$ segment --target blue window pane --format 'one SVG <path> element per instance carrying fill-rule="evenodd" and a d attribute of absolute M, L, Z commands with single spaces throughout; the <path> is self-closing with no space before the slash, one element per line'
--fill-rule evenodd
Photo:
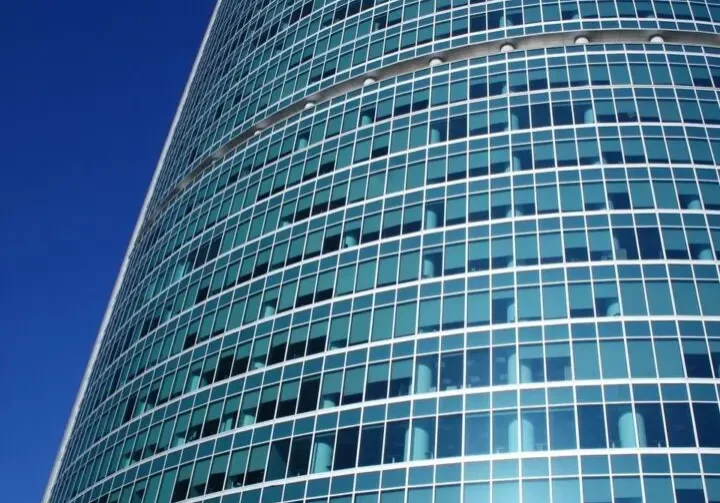
<path fill-rule="evenodd" d="M 675 494 L 677 501 L 685 503 L 703 503 L 706 501 L 702 485 L 702 480 L 698 477 L 680 477 L 676 476 L 674 479 L 675 487 Z"/>
<path fill-rule="evenodd" d="M 716 282 L 711 283 L 709 282 L 699 282 L 698 285 L 703 314 L 707 316 L 716 316 L 720 315 L 720 284 Z"/>
<path fill-rule="evenodd" d="M 496 482 L 493 486 L 493 496 L 492 503 L 520 503 L 519 496 L 519 484 L 516 482 Z"/>
<path fill-rule="evenodd" d="M 550 503 L 550 485 L 548 480 L 531 480 L 522 482 L 522 490 L 523 494 L 522 503 Z"/>
<path fill-rule="evenodd" d="M 550 446 L 551 450 L 576 449 L 576 439 L 575 412 L 573 408 L 550 408 L 549 413 Z"/>
<path fill-rule="evenodd" d="M 715 503 L 720 502 L 720 478 L 716 477 L 706 477 L 705 480 L 707 498 L 709 503 Z"/>
<path fill-rule="evenodd" d="M 464 491 L 465 501 L 469 502 L 472 501 L 488 501 L 490 496 L 490 484 L 466 484 L 464 487 Z M 430 503 L 430 500 L 427 500 L 427 503 Z M 413 503 L 416 501 L 412 500 Z M 418 502 L 421 503 L 426 503 L 424 502 Z"/>
<path fill-rule="evenodd" d="M 540 303 L 540 291 L 538 287 L 531 287 L 529 288 L 522 288 L 518 289 L 517 297 L 518 301 L 518 316 L 521 321 L 528 320 L 539 320 L 541 316 Z"/>
<path fill-rule="evenodd" d="M 672 488 L 672 480 L 668 477 L 645 477 L 643 481 L 647 501 L 651 501 L 661 503 L 674 503 L 674 500 Z"/>
<path fill-rule="evenodd" d="M 594 316 L 592 292 L 589 284 L 571 284 L 569 288 L 570 308 L 570 313 L 571 317 L 576 318 L 589 317 Z"/>
<path fill-rule="evenodd" d="M 468 414 L 465 419 L 465 455 L 471 455 L 486 454 L 490 452 L 490 417 L 489 413 L 476 413 L 474 414 Z"/>
<path fill-rule="evenodd" d="M 698 443 L 700 447 L 716 447 L 720 446 L 720 432 L 717 427 L 720 422 L 720 412 L 717 404 L 709 403 L 693 403 L 692 407 L 693 409 L 695 423 L 698 439 Z"/>
<path fill-rule="evenodd" d="M 672 288 L 675 301 L 676 311 L 678 315 L 696 315 L 700 314 L 695 287 L 695 284 L 689 281 L 672 281 Z"/>
<path fill-rule="evenodd" d="M 552 285 L 550 286 L 543 286 L 542 290 L 543 294 L 543 314 L 545 319 L 550 319 L 567 318 L 567 310 L 565 290 L 564 285 Z"/>
<path fill-rule="evenodd" d="M 605 436 L 605 427 L 603 407 L 600 405 L 586 405 L 584 406 L 578 406 L 578 416 L 580 439 L 580 448 L 588 449 L 608 447 Z"/>
<path fill-rule="evenodd" d="M 632 378 L 647 378 L 656 377 L 653 349 L 652 344 L 650 340 L 628 340 L 628 357 L 630 364 L 630 373 Z"/>
<path fill-rule="evenodd" d="M 461 501 L 460 490 L 461 489 L 459 485 L 453 485 L 449 486 L 441 486 L 436 488 L 435 493 L 435 501 Z"/>
<path fill-rule="evenodd" d="M 637 425 L 638 441 L 639 446 L 656 447 L 664 447 L 667 445 L 666 436 L 661 407 L 659 403 L 637 403 L 635 406 L 635 421 Z"/>
<path fill-rule="evenodd" d="M 638 477 L 617 477 L 613 479 L 613 489 L 614 501 L 618 501 L 626 503 L 642 503 L 642 493 L 641 482 Z"/>
<path fill-rule="evenodd" d="M 607 478 L 582 478 L 583 494 L 584 503 L 612 503 L 610 480 Z"/>
<path fill-rule="evenodd" d="M 468 326 L 477 326 L 490 324 L 490 311 L 489 304 L 490 298 L 488 293 L 473 293 L 468 295 L 467 318 L 468 322 Z"/>
<path fill-rule="evenodd" d="M 626 352 L 623 341 L 601 341 L 600 345 L 600 349 L 603 377 L 607 379 L 620 378 L 627 377 L 627 367 L 625 358 Z"/>
<path fill-rule="evenodd" d="M 621 286 L 622 304 L 623 308 L 622 310 L 624 314 L 630 316 L 637 315 L 641 316 L 647 314 L 643 284 L 639 281 L 631 282 L 622 281 Z"/>
<path fill-rule="evenodd" d="M 706 343 L 704 340 L 682 339 L 682 349 L 686 372 L 688 377 L 707 378 L 712 378 L 712 373 L 711 364 Z"/>
<path fill-rule="evenodd" d="M 667 423 L 668 445 L 671 447 L 692 447 L 696 446 L 689 404 L 685 403 L 665 403 L 663 406 Z"/>
<path fill-rule="evenodd" d="M 598 360 L 598 346 L 596 342 L 592 341 L 578 342 L 573 343 L 573 352 L 575 375 L 575 379 L 600 379 L 600 372 Z"/>
<path fill-rule="evenodd" d="M 572 369 L 570 355 L 570 348 L 568 343 L 547 344 L 545 348 L 546 352 L 547 378 L 548 381 L 560 381 L 572 379 Z"/>
<path fill-rule="evenodd" d="M 438 419 L 438 435 L 437 458 L 461 456 L 462 452 L 462 416 L 458 414 L 455 415 L 443 416 Z"/>
<path fill-rule="evenodd" d="M 657 361 L 658 371 L 660 377 L 684 377 L 683 365 L 680 348 L 677 340 L 667 340 L 659 339 L 655 341 L 655 349 Z"/>
<path fill-rule="evenodd" d="M 578 479 L 574 479 L 553 479 L 552 483 L 553 503 L 575 503 L 580 501 L 580 484 Z"/>
<path fill-rule="evenodd" d="M 433 490 L 430 488 L 422 488 L 418 489 L 410 489 L 408 492 L 408 503 L 432 503 L 433 497 Z"/>

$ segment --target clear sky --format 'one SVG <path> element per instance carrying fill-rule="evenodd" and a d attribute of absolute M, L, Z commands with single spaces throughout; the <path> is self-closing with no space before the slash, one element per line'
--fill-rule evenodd
<path fill-rule="evenodd" d="M 39 503 L 126 247 L 215 0 L 134 0 L 116 1 L 0 0 L 0 380 L 4 397 L 0 398 L 0 501 L 11 503 Z"/>

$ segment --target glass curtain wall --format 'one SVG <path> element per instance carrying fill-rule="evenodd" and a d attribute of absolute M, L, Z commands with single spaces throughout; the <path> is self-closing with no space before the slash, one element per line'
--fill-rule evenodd
<path fill-rule="evenodd" d="M 46 495 L 46 503 L 447 503 L 681 503 L 720 502 L 720 177 L 720 7 L 708 1 L 601 1 L 352 0 L 264 1 L 221 0 L 209 31 L 106 322 L 92 367 Z"/>

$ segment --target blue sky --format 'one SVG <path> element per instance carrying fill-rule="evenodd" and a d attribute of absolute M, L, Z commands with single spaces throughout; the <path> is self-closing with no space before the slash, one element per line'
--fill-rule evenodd
<path fill-rule="evenodd" d="M 0 403 L 0 483 L 3 501 L 20 503 L 40 501 L 77 390 L 139 210 L 215 0 L 145 0 L 107 1 L 7 0 L 0 7 L 0 301 L 0 378 L 5 395 Z"/>

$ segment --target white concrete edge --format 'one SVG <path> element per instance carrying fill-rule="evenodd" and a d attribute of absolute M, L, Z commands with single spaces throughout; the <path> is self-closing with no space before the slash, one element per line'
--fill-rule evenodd
<path fill-rule="evenodd" d="M 42 499 L 42 503 L 49 503 L 70 438 L 94 368 L 118 294 L 125 278 L 130 257 L 143 223 L 168 151 L 191 88 L 193 82 L 223 0 L 217 0 L 216 4 L 201 43 L 187 82 L 167 136 L 147 192 L 130 241 L 124 257 L 106 309 L 82 380 L 55 460 Z"/>

